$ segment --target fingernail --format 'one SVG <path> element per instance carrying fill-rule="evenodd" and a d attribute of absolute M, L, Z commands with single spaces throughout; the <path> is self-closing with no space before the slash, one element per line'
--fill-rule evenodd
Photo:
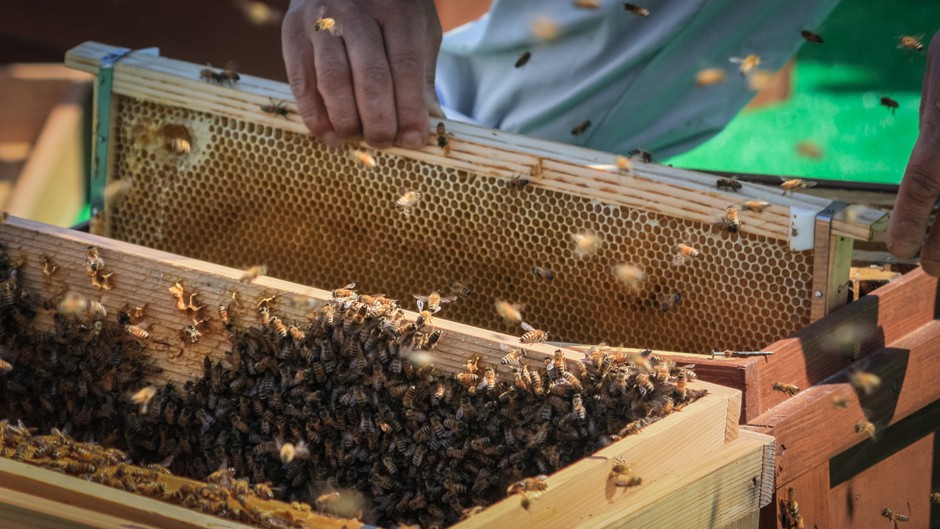
<path fill-rule="evenodd" d="M 407 131 L 400 137 L 400 143 L 402 147 L 410 149 L 417 149 L 421 147 L 425 144 L 425 139 L 424 135 L 417 131 Z"/>
<path fill-rule="evenodd" d="M 332 147 L 336 147 L 340 146 L 341 142 L 338 136 L 334 132 L 330 131 L 331 132 L 326 132 L 320 135 L 319 139 L 324 143 Z"/>
<path fill-rule="evenodd" d="M 898 258 L 905 259 L 913 257 L 920 249 L 920 244 L 917 244 L 910 241 L 905 241 L 897 241 L 889 246 L 889 251 Z"/>

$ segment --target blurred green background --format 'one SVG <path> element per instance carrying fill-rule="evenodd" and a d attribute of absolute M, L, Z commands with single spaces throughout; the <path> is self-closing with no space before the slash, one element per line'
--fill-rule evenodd
<path fill-rule="evenodd" d="M 695 169 L 893 184 L 898 184 L 917 135 L 921 88 L 927 55 L 897 48 L 900 35 L 921 35 L 925 47 L 940 25 L 940 0 L 843 0 L 819 28 L 807 28 L 823 36 L 824 44 L 804 43 L 796 57 L 791 79 L 791 94 L 789 100 L 756 109 L 745 109 L 719 134 L 698 148 L 664 161 L 675 166 Z M 799 154 L 796 147 L 800 142 L 811 142 L 821 149 L 822 157 L 814 158 Z M 881 96 L 888 96 L 900 104 L 894 113 L 880 104 Z"/>

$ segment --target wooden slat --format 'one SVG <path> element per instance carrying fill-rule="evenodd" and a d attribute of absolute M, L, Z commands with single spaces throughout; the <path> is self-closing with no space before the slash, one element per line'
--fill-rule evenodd
<path fill-rule="evenodd" d="M 84 520 L 88 526 L 102 529 L 111 527 L 109 518 L 123 519 L 149 527 L 171 529 L 250 529 L 250 526 L 205 514 L 167 503 L 65 475 L 0 457 L 0 482 L 7 488 L 35 495 L 52 504 L 63 504 L 106 515 L 104 523 L 99 524 L 95 516 Z M 324 529 L 358 529 L 363 525 L 353 520 L 319 517 L 318 525 Z M 27 504 L 20 505 L 20 509 L 33 507 Z"/>
<path fill-rule="evenodd" d="M 799 513 L 803 519 L 805 528 L 842 527 L 829 525 L 829 471 L 828 462 L 823 462 L 794 480 L 783 482 L 778 478 L 775 498 L 773 502 L 764 507 L 761 512 L 761 529 L 795 529 L 796 525 L 784 525 L 783 514 L 786 510 L 787 489 L 791 487 L 795 490 Z"/>
<path fill-rule="evenodd" d="M 797 206 L 803 209 L 823 209 L 823 200 L 777 196 L 756 188 L 738 194 L 716 190 L 714 177 L 648 164 L 639 164 L 629 177 L 613 168 L 613 155 L 447 121 L 447 129 L 453 134 L 450 156 L 443 155 L 432 137 L 421 151 L 392 148 L 388 152 L 407 158 L 420 158 L 442 166 L 468 169 L 478 173 L 508 178 L 520 174 L 542 174 L 542 179 L 534 179 L 534 185 L 598 199 L 605 202 L 670 214 L 691 220 L 710 223 L 717 221 L 727 205 L 749 198 L 767 200 L 783 207 L 771 208 L 758 217 L 744 219 L 743 231 L 781 239 L 788 239 L 789 206 Z M 290 131 L 306 133 L 306 129 L 296 112 L 285 118 L 262 113 L 258 107 L 272 98 L 285 101 L 289 109 L 296 110 L 288 85 L 243 75 L 237 87 L 213 86 L 199 80 L 201 66 L 158 57 L 131 55 L 115 66 L 115 93 L 251 121 Z M 68 66 L 91 73 L 96 73 L 98 60 L 114 48 L 96 43 L 86 43 L 70 51 L 65 59 Z M 847 228 L 866 235 L 870 231 L 869 214 L 861 211 L 854 223 L 846 223 Z M 520 166 L 519 154 L 532 155 L 541 162 Z"/>
<path fill-rule="evenodd" d="M 825 382 L 806 390 L 750 421 L 747 428 L 775 436 L 778 444 L 778 483 L 787 483 L 848 448 L 867 439 L 866 434 L 854 431 L 856 424 L 868 418 L 880 430 L 899 421 L 940 398 L 940 387 L 935 383 L 940 377 L 940 364 L 936 360 L 940 347 L 940 321 L 933 321 L 893 342 L 885 348 L 837 374 Z M 859 395 L 848 382 L 849 374 L 857 370 L 863 370 L 877 374 L 881 379 L 881 387 L 870 395 Z M 837 396 L 848 399 L 848 407 L 844 409 L 835 407 L 832 399 Z"/>
<path fill-rule="evenodd" d="M 741 464 L 749 469 L 745 480 L 749 486 L 752 478 L 761 478 L 760 464 L 764 461 L 764 446 L 772 443 L 769 437 L 755 438 L 748 435 L 726 444 L 724 440 L 727 429 L 716 424 L 728 418 L 727 404 L 737 403 L 735 397 L 723 401 L 724 397 L 740 395 L 736 390 L 714 386 L 718 399 L 704 399 L 693 404 L 676 416 L 649 426 L 640 435 L 628 437 L 551 476 L 547 490 L 532 502 L 528 510 L 523 507 L 519 497 L 510 497 L 492 506 L 483 513 L 455 526 L 461 529 L 481 527 L 517 527 L 532 526 L 550 528 L 574 527 L 583 524 L 600 527 L 602 520 L 610 524 L 629 524 L 637 515 L 646 518 L 649 508 L 660 508 L 659 500 L 664 500 L 686 484 L 680 477 L 696 476 L 696 482 L 717 468 L 713 465 L 703 464 L 703 460 L 717 457 L 726 464 L 732 464 L 750 451 L 759 452 L 750 462 Z M 607 479 L 613 460 L 621 456 L 634 467 L 636 474 L 644 480 L 642 486 L 619 490 Z M 751 511 L 759 502 L 759 486 L 748 489 L 748 500 Z M 694 450 L 683 449 L 683 435 L 692 435 L 696 440 Z M 636 527 L 676 527 L 666 519 L 660 519 L 656 524 Z M 740 481 L 727 480 L 727 486 L 740 488 Z M 735 455 L 733 446 L 747 446 Z M 708 466 L 709 472 L 698 465 Z"/>
<path fill-rule="evenodd" d="M 80 508 L 75 506 L 51 502 L 47 499 L 6 488 L 0 488 L 0 527 L 7 529 L 126 529 L 130 527 L 137 529 L 157 529 L 156 526 L 132 522 L 103 513 Z M 93 521 L 94 526 L 88 522 Z"/>

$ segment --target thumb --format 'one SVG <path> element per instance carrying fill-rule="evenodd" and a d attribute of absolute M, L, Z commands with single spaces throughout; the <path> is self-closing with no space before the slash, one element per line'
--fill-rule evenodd
<path fill-rule="evenodd" d="M 436 65 L 438 54 L 442 39 L 442 28 L 435 10 L 428 18 L 427 45 L 428 55 L 425 65 L 425 90 L 424 96 L 426 105 L 430 116 L 438 118 L 444 118 L 445 117 L 438 98 L 435 85 L 436 71 Z"/>

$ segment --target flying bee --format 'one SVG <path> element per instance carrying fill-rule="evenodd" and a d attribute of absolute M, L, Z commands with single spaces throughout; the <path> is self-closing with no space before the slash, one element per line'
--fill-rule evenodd
<path fill-rule="evenodd" d="M 629 3 L 625 3 L 624 6 L 625 10 L 637 16 L 644 17 L 648 17 L 650 13 L 648 9 L 644 7 L 635 4 Z"/>
<path fill-rule="evenodd" d="M 893 522 L 895 528 L 898 528 L 897 522 L 906 522 L 910 520 L 909 515 L 904 514 L 893 510 L 887 507 L 882 509 L 881 515 L 886 518 Z M 910 513 L 910 504 L 908 504 L 908 509 Z"/>
<path fill-rule="evenodd" d="M 614 459 L 608 479 L 613 480 L 615 487 L 631 487 L 641 485 L 642 479 L 635 475 L 632 466 L 626 462 L 621 456 Z"/>
<path fill-rule="evenodd" d="M 728 206 L 726 209 L 726 215 L 716 224 L 722 229 L 732 234 L 737 233 L 740 229 L 741 223 L 737 209 L 733 206 Z"/>
<path fill-rule="evenodd" d="M 261 276 L 266 275 L 267 270 L 265 265 L 262 264 L 253 266 L 247 269 L 240 278 L 239 281 L 245 283 L 250 283 L 257 279 L 257 278 Z"/>
<path fill-rule="evenodd" d="M 623 263 L 616 265 L 613 269 L 614 277 L 621 283 L 632 290 L 639 290 L 642 284 L 646 279 L 646 273 L 642 268 L 636 265 L 627 263 Z"/>
<path fill-rule="evenodd" d="M 450 148 L 449 138 L 451 135 L 447 133 L 446 128 L 443 122 L 439 122 L 436 126 L 436 141 L 439 148 L 443 150 L 445 155 L 449 155 L 451 147 Z"/>
<path fill-rule="evenodd" d="M 102 304 L 96 301 L 86 299 L 74 293 L 69 293 L 60 301 L 57 307 L 57 311 L 61 315 L 80 319 L 90 314 L 94 314 L 95 318 L 102 319 L 107 316 L 107 310 Z"/>
<path fill-rule="evenodd" d="M 739 64 L 739 70 L 742 76 L 745 77 L 757 67 L 760 63 L 760 59 L 759 55 L 753 54 L 749 54 L 744 59 L 735 57 L 728 60 L 733 63 Z"/>
<path fill-rule="evenodd" d="M 295 444 L 291 443 L 283 443 L 279 445 L 278 451 L 281 462 L 286 465 L 289 464 L 298 458 L 307 458 L 310 454 L 308 447 L 303 440 Z"/>
<path fill-rule="evenodd" d="M 591 124 L 591 120 L 585 120 L 571 129 L 571 134 L 574 136 L 578 136 L 584 134 Z"/>
<path fill-rule="evenodd" d="M 755 200 L 750 201 L 745 201 L 742 207 L 745 211 L 749 211 L 758 213 L 762 213 L 766 208 L 770 207 L 770 203 L 763 201 Z"/>
<path fill-rule="evenodd" d="M 880 103 L 881 105 L 891 109 L 892 114 L 894 114 L 895 110 L 899 108 L 899 102 L 887 96 L 880 97 Z"/>
<path fill-rule="evenodd" d="M 270 114 L 280 116 L 286 118 L 292 111 L 288 109 L 285 101 L 276 101 L 272 98 L 269 97 L 270 104 L 264 104 L 260 106 L 260 111 Z"/>
<path fill-rule="evenodd" d="M 377 162 L 374 156 L 370 153 L 366 151 L 359 149 L 354 149 L 356 150 L 350 151 L 350 155 L 357 161 L 362 165 L 370 169 L 377 167 Z"/>
<path fill-rule="evenodd" d="M 516 366 L 520 365 L 521 359 L 526 357 L 525 349 L 521 348 L 511 348 L 502 343 L 500 347 L 504 350 L 508 350 L 508 353 L 502 357 L 501 362 L 502 365 L 509 365 Z"/>
<path fill-rule="evenodd" d="M 631 169 L 631 164 L 630 159 L 621 155 L 615 157 L 614 165 L 617 169 L 623 172 L 629 172 Z"/>
<path fill-rule="evenodd" d="M 495 306 L 497 314 L 507 322 L 522 322 L 521 305 L 515 304 L 502 300 L 497 300 Z"/>
<path fill-rule="evenodd" d="M 867 420 L 863 420 L 856 423 L 855 428 L 856 433 L 864 433 L 874 440 L 876 437 L 876 427 L 872 422 Z"/>
<path fill-rule="evenodd" d="M 13 369 L 13 365 L 9 362 L 1 358 L 0 359 L 0 372 L 4 373 L 8 373 L 12 371 Z"/>
<path fill-rule="evenodd" d="M 801 35 L 805 40 L 811 43 L 818 44 L 823 44 L 823 38 L 819 35 L 811 31 L 807 30 L 802 30 Z"/>
<path fill-rule="evenodd" d="M 572 238 L 575 244 L 574 253 L 576 257 L 583 258 L 591 256 L 599 249 L 603 242 L 600 236 L 592 232 L 585 231 L 572 234 Z"/>
<path fill-rule="evenodd" d="M 675 247 L 676 253 L 672 261 L 673 266 L 682 266 L 700 254 L 700 251 L 686 244 L 679 243 Z"/>
<path fill-rule="evenodd" d="M 797 190 L 800 190 L 815 186 L 816 182 L 804 180 L 799 178 L 789 179 L 782 178 L 783 182 L 779 185 L 785 196 L 788 192 L 792 193 Z"/>
<path fill-rule="evenodd" d="M 180 136 L 175 136 L 167 139 L 165 146 L 168 151 L 175 154 L 189 154 L 192 148 L 191 143 L 188 139 Z"/>
<path fill-rule="evenodd" d="M 870 395 L 876 389 L 880 386 L 881 382 L 880 377 L 872 373 L 861 371 L 856 371 L 849 374 L 849 380 L 852 386 L 866 395 Z"/>
<path fill-rule="evenodd" d="M 532 55 L 530 51 L 524 51 L 515 62 L 515 68 L 520 68 L 526 65 L 530 60 Z"/>
<path fill-rule="evenodd" d="M 156 394 L 156 389 L 152 386 L 148 386 L 141 389 L 132 395 L 131 398 L 132 403 L 139 405 L 139 413 L 142 415 L 147 415 L 149 404 Z"/>
<path fill-rule="evenodd" d="M 775 382 L 772 386 L 772 389 L 786 394 L 790 396 L 796 395 L 800 390 L 796 385 L 792 384 L 779 382 Z"/>
<path fill-rule="evenodd" d="M 652 154 L 648 151 L 641 148 L 637 148 L 630 151 L 629 154 L 630 159 L 632 160 L 636 159 L 644 163 L 649 163 L 653 162 L 653 158 Z"/>
<path fill-rule="evenodd" d="M 328 31 L 333 32 L 335 27 L 335 21 L 333 18 L 323 17 L 317 20 L 314 25 L 316 31 Z"/>
<path fill-rule="evenodd" d="M 725 71 L 719 68 L 706 68 L 696 73 L 696 83 L 698 86 L 705 87 L 720 84 L 726 82 L 726 75 Z"/>
<path fill-rule="evenodd" d="M 575 7 L 583 9 L 600 9 L 600 4 L 599 0 L 574 0 L 573 2 Z"/>
<path fill-rule="evenodd" d="M 832 400 L 833 407 L 845 409 L 848 408 L 849 403 L 848 399 L 843 396 L 835 395 Z"/>
<path fill-rule="evenodd" d="M 924 35 L 911 36 L 905 35 L 899 37 L 897 47 L 900 49 L 905 49 L 917 52 L 922 52 L 924 48 L 924 44 L 920 40 Z"/>
<path fill-rule="evenodd" d="M 413 295 L 416 301 L 419 311 L 424 311 L 426 306 L 428 311 L 432 314 L 435 314 L 441 310 L 441 304 L 449 303 L 456 300 L 457 296 L 441 296 L 439 292 L 433 291 L 427 296 L 417 295 Z"/>
<path fill-rule="evenodd" d="M 401 209 L 406 216 L 410 215 L 412 208 L 415 207 L 421 198 L 422 194 L 417 191 L 407 191 L 396 200 L 396 206 Z"/>
<path fill-rule="evenodd" d="M 548 338 L 549 333 L 548 332 L 536 329 L 526 322 L 521 322 L 521 327 L 526 331 L 520 338 L 520 342 L 525 344 L 544 343 Z"/>
<path fill-rule="evenodd" d="M 533 266 L 532 273 L 536 276 L 547 281 L 553 281 L 555 278 L 555 274 L 550 270 L 546 268 L 539 266 Z"/>
<path fill-rule="evenodd" d="M 736 175 L 729 178 L 721 178 L 716 181 L 716 186 L 718 189 L 722 189 L 735 192 L 739 191 L 742 187 L 742 185 L 737 179 Z"/>
<path fill-rule="evenodd" d="M 461 296 L 468 297 L 472 296 L 473 292 L 470 288 L 457 281 L 453 281 L 450 287 L 451 293 L 453 297 Z"/>

